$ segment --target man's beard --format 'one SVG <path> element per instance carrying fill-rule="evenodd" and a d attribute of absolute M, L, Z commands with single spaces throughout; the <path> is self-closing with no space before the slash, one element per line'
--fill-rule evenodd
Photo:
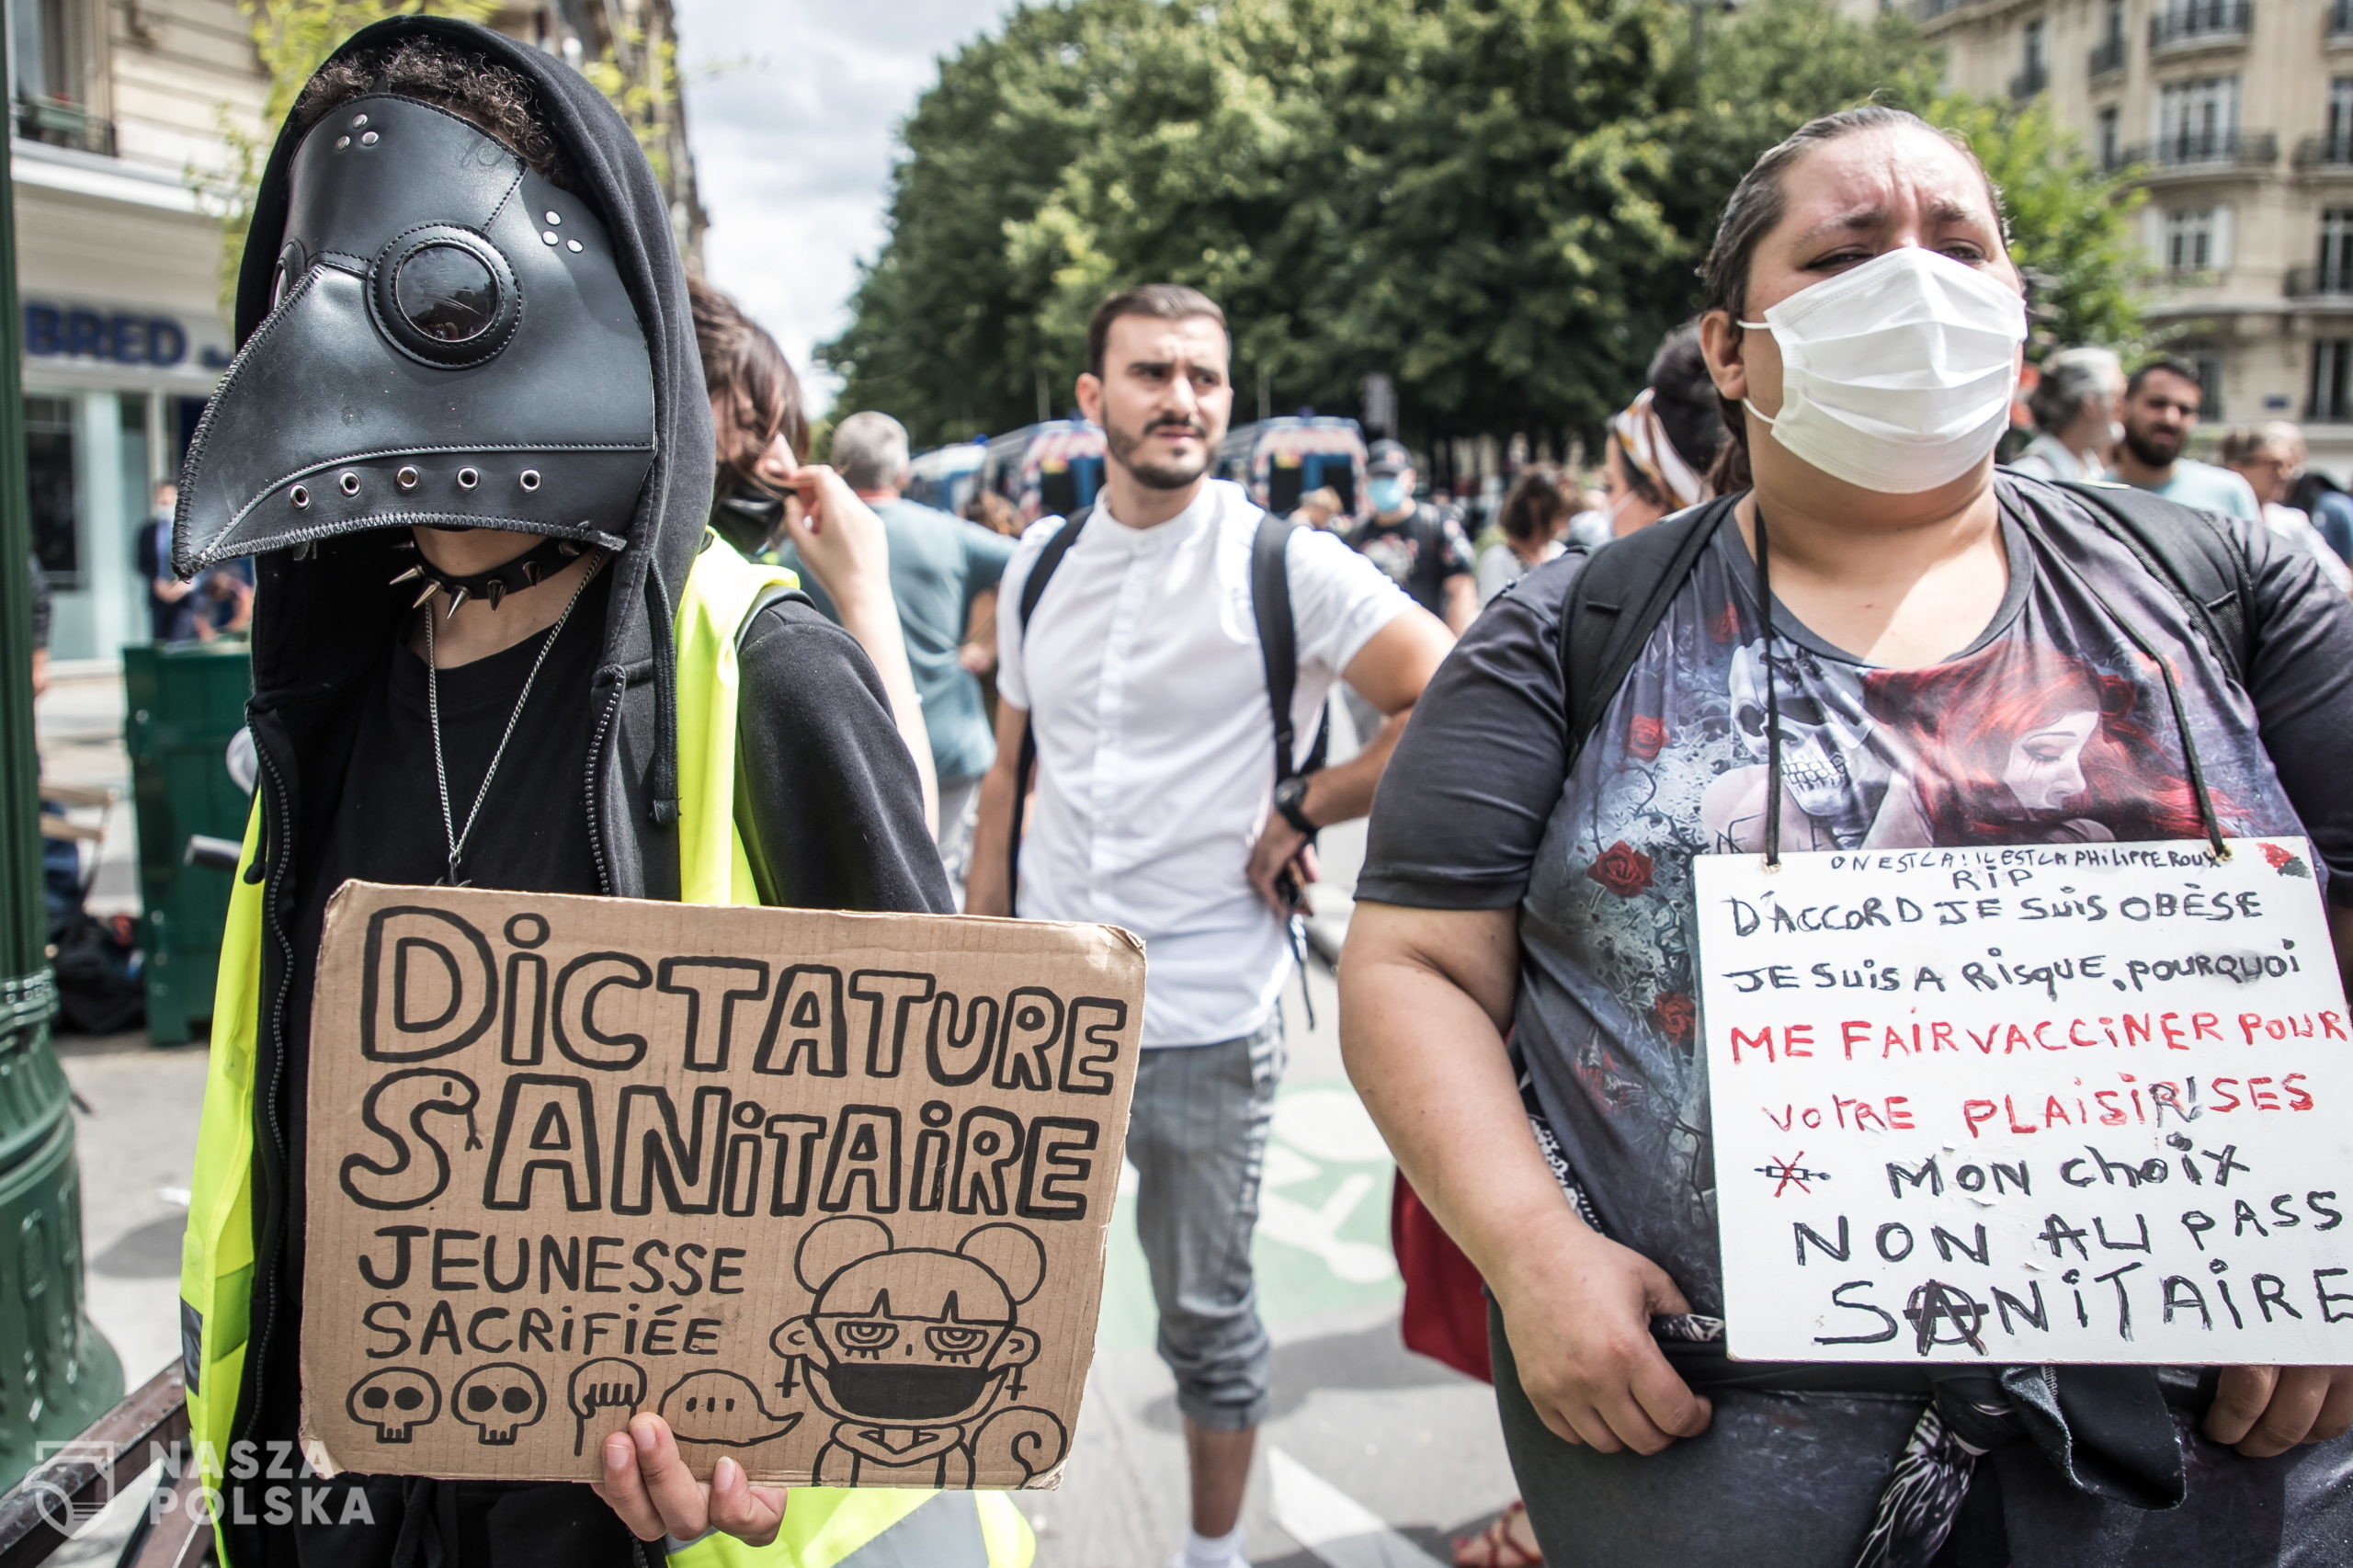
<path fill-rule="evenodd" d="M 2179 437 L 2171 437 L 2169 447 L 2160 447 L 2158 442 L 2166 438 L 2154 433 L 2144 434 L 2127 425 L 2123 436 L 2123 443 L 2138 461 L 2152 468 L 2164 468 L 2178 459 L 2184 441 Z"/>
<path fill-rule="evenodd" d="M 1109 456 L 1145 487 L 1159 490 L 1179 490 L 1196 482 L 1209 470 L 1214 457 L 1205 426 L 1197 421 L 1161 420 L 1136 434 L 1107 422 L 1106 437 Z M 1159 464 L 1136 461 L 1136 455 L 1152 435 L 1165 428 L 1190 433 L 1202 440 L 1202 453 L 1199 461 L 1191 464 Z"/>

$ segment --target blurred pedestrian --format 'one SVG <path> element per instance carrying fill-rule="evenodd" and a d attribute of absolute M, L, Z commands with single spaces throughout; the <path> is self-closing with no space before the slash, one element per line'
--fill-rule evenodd
<path fill-rule="evenodd" d="M 2281 498 L 2288 493 L 2290 478 L 2301 465 L 2302 434 L 2293 425 L 2279 422 L 2258 428 L 2239 426 L 2225 433 L 2219 450 L 2222 465 L 2246 482 L 2257 499 L 2265 527 L 2313 557 L 2326 578 L 2341 592 L 2353 592 L 2353 572 L 2334 551 L 2302 510 L 2286 505 Z"/>
<path fill-rule="evenodd" d="M 983 708 L 980 684 L 960 658 L 977 610 L 985 612 L 1017 541 L 904 497 L 901 491 L 909 472 L 909 443 L 904 426 L 887 414 L 863 410 L 847 415 L 834 429 L 830 453 L 835 470 L 881 521 L 888 539 L 889 580 L 928 738 L 938 790 L 938 841 L 952 886 L 963 886 L 980 780 L 994 758 L 994 742 Z"/>
<path fill-rule="evenodd" d="M 1190 287 L 1154 284 L 1110 296 L 1093 312 L 1077 401 L 1107 438 L 1106 484 L 1093 506 L 1066 519 L 1042 519 L 1028 532 L 1001 587 L 998 756 L 983 788 L 967 904 L 972 914 L 1115 922 L 1143 939 L 1152 953 L 1126 1157 L 1138 1174 L 1137 1223 L 1159 1312 L 1158 1349 L 1175 1375 L 1190 1476 L 1190 1531 L 1176 1562 L 1186 1568 L 1243 1568 L 1246 1558 L 1238 1521 L 1257 1427 L 1269 1409 L 1270 1342 L 1256 1309 L 1250 1246 L 1271 1108 L 1283 1061 L 1282 989 L 1294 965 L 1291 928 L 1317 829 L 1362 814 L 1420 690 L 1449 645 L 1444 628 L 1335 536 L 1279 523 L 1294 655 L 1287 712 L 1276 713 L 1252 573 L 1267 517 L 1239 484 L 1208 477 L 1231 415 L 1230 339 L 1218 305 Z M 1328 688 L 1343 678 L 1386 715 L 1384 729 L 1350 760 L 1301 775 Z M 1278 724 L 1292 749 L 1278 765 Z"/>
<path fill-rule="evenodd" d="M 2158 359 L 2141 366 L 2128 381 L 2124 399 L 2122 436 L 2114 454 L 2114 477 L 2129 484 L 2161 494 L 2178 503 L 2256 522 L 2261 516 L 2254 493 L 2243 479 L 2227 470 L 2182 456 L 2198 426 L 2205 392 L 2196 368 L 2177 359 Z"/>
<path fill-rule="evenodd" d="M 1475 555 L 1461 527 L 1432 502 L 1415 499 L 1416 472 L 1410 454 L 1403 443 L 1385 438 L 1373 444 L 1368 458 L 1368 498 L 1372 513 L 1348 532 L 1348 542 L 1458 636 L 1478 611 Z"/>
<path fill-rule="evenodd" d="M 2106 479 L 2112 453 L 2122 433 L 2121 415 L 2126 381 L 2120 358 L 2111 350 L 2095 346 L 2059 350 L 2043 361 L 2036 387 L 2027 402 L 2038 434 L 2007 466 L 2015 472 L 2052 482 Z"/>
<path fill-rule="evenodd" d="M 134 562 L 142 582 L 152 642 L 160 645 L 196 641 L 201 605 L 194 599 L 195 585 L 180 580 L 172 569 L 172 528 L 177 496 L 176 485 L 168 480 L 154 486 L 151 513 L 134 535 Z"/>
<path fill-rule="evenodd" d="M 1341 499 L 1336 490 L 1329 486 L 1322 486 L 1302 495 L 1297 507 L 1291 515 L 1294 521 L 1324 531 L 1333 531 L 1345 526 L 1346 519 Z"/>
<path fill-rule="evenodd" d="M 1480 552 L 1477 578 L 1479 602 L 1483 606 L 1530 570 L 1558 556 L 1564 548 L 1561 536 L 1570 512 L 1571 499 L 1563 471 L 1552 464 L 1534 464 L 1523 469 L 1504 499 L 1497 526 L 1500 534 Z"/>
<path fill-rule="evenodd" d="M 2091 509 L 2109 504 L 1995 469 L 2029 320 L 1991 181 L 1965 147 L 1909 113 L 1874 105 L 1816 119 L 1763 155 L 1728 199 L 1706 267 L 1702 347 L 1734 418 L 1715 500 L 1643 532 L 1541 568 L 1483 615 L 1433 683 L 1382 783 L 1340 976 L 1347 1066 L 1408 1179 L 1484 1276 L 1504 1437 L 1547 1561 L 1613 1568 L 2072 1568 L 2087 1563 L 2332 1561 L 2352 1527 L 2353 1369 L 1823 1365 L 1775 1367 L 1726 1355 L 1720 1182 L 1695 1002 L 1703 961 L 1691 881 L 1700 854 L 2018 846 L 2306 833 L 2332 872 L 2353 877 L 2353 606 L 2263 529 L 2243 530 L 2245 644 L 2221 645 L 2158 572 L 2216 560 L 2211 523 L 2182 507 L 2130 500 L 2156 565 Z M 1561 650 L 1597 624 L 1637 640 L 1632 667 L 1581 722 L 1590 670 L 1563 668 Z"/>
<path fill-rule="evenodd" d="M 713 423 L 718 463 L 710 526 L 748 560 L 779 562 L 793 570 L 813 604 L 853 636 L 875 667 L 922 784 L 926 820 L 937 825 L 938 792 L 930 744 L 892 585 L 888 536 L 882 522 L 827 466 L 804 463 L 811 438 L 799 379 L 774 339 L 725 294 L 689 273 L 687 287 Z"/>
<path fill-rule="evenodd" d="M 1018 510 L 1008 499 L 992 490 L 976 487 L 968 507 L 970 520 L 1001 536 L 1017 539 L 1025 529 Z"/>
<path fill-rule="evenodd" d="M 1687 323 L 1666 335 L 1649 367 L 1644 388 L 1629 407 L 1610 418 L 1605 448 L 1605 500 L 1602 511 L 1580 519 L 1571 529 L 1569 542 L 1593 548 L 1634 532 L 1713 494 L 1706 477 L 1727 440 L 1723 415 L 1699 347 L 1697 324 Z"/>
<path fill-rule="evenodd" d="M 2290 504 L 2305 512 L 2326 542 L 2340 558 L 2353 564 L 2353 500 L 2331 476 L 2309 465 L 2308 458 L 2300 463 L 2300 471 L 2290 486 Z"/>

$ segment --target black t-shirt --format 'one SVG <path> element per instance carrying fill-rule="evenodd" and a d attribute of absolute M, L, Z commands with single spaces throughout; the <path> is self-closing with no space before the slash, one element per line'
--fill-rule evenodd
<path fill-rule="evenodd" d="M 2353 605 L 2324 582 L 2311 556 L 2257 526 L 2241 527 L 2261 630 L 2242 690 L 2190 627 L 2176 597 L 2120 545 L 2047 486 L 2000 480 L 2010 583 L 2002 605 L 1971 647 L 1922 670 L 1883 670 L 1828 645 L 1782 605 L 1766 650 L 1751 554 L 1730 522 L 1709 543 L 1573 765 L 1569 762 L 1556 617 L 1582 556 L 1540 567 L 1487 607 L 1430 682 L 1380 785 L 1358 899 L 1430 909 L 1518 909 L 1520 964 L 1513 1042 L 1543 1119 L 1607 1233 L 1661 1265 L 1701 1314 L 1721 1311 L 1706 1060 L 1698 1046 L 1693 858 L 1759 848 L 1768 796 L 1762 681 L 1769 656 L 1782 730 L 1781 846 L 1789 850 L 2198 838 L 2201 828 L 2165 687 L 2117 623 L 2128 619 L 2171 664 L 2224 832 L 2261 837 L 2310 834 L 2334 903 L 2353 901 Z"/>
<path fill-rule="evenodd" d="M 466 884 L 492 889 L 593 894 L 601 892 L 587 826 L 590 685 L 607 614 L 608 575 L 601 572 L 585 589 L 565 624 L 477 661 L 438 672 L 440 724 L 452 813 L 460 831 L 511 718 L 515 722 L 460 864 Z M 328 897 L 347 880 L 419 886 L 443 881 L 448 869 L 424 660 L 405 643 L 390 648 L 359 689 L 351 757 L 333 805 L 317 812 L 315 872 L 301 873 L 290 1040 L 307 1042 L 313 963 Z M 407 1478 L 358 1476 L 328 1484 L 365 1493 L 370 1523 L 346 1522 L 341 1502 L 295 1529 L 258 1533 L 269 1563 L 386 1562 L 398 1533 L 385 1527 L 426 1503 L 421 1485 L 449 1490 L 430 1505 L 445 1540 L 464 1562 L 618 1563 L 628 1560 L 629 1538 L 608 1508 L 584 1488 L 565 1483 L 420 1483 Z M 299 1045 L 287 1051 L 279 1109 L 289 1134 L 277 1327 L 272 1341 L 278 1370 L 264 1382 L 263 1439 L 294 1437 L 303 1241 L 308 1050 Z M 516 704 L 541 651 L 547 653 L 518 715 Z"/>
<path fill-rule="evenodd" d="M 1348 536 L 1348 543 L 1377 565 L 1425 608 L 1443 618 L 1447 582 L 1450 577 L 1475 573 L 1475 554 L 1460 524 L 1427 504 L 1417 504 L 1409 516 L 1392 521 L 1375 515 L 1358 525 Z"/>

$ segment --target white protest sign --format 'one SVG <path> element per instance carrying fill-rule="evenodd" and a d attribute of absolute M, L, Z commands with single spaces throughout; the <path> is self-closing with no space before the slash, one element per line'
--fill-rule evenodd
<path fill-rule="evenodd" d="M 2202 842 L 1790 854 L 1771 871 L 1758 856 L 1702 856 L 1695 863 L 1728 1343 L 1735 1358 L 1777 1360 L 2342 1364 L 2353 1356 L 2353 1042 L 2307 842 L 2239 840 L 2219 863 Z"/>

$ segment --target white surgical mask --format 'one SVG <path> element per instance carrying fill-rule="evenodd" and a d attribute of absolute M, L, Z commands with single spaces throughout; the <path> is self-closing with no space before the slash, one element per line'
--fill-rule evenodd
<path fill-rule="evenodd" d="M 2023 299 L 1998 279 L 1936 252 L 1906 245 L 1796 293 L 1741 326 L 1772 332 L 1784 365 L 1780 414 L 1768 417 L 1748 403 L 1785 449 L 1815 468 L 1865 490 L 1900 494 L 1931 490 L 1957 479 L 1989 456 L 2009 422 L 2019 345 L 2028 330 Z"/>

